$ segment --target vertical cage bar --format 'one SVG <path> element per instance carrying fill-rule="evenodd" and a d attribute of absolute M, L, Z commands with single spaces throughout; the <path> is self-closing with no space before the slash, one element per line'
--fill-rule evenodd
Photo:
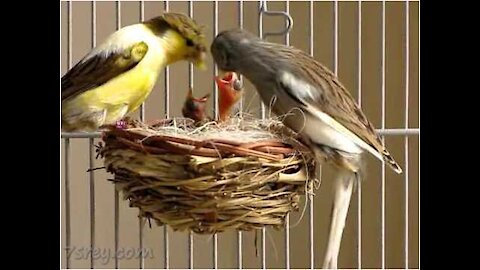
<path fill-rule="evenodd" d="M 217 269 L 218 267 L 218 235 L 216 232 L 213 236 L 213 265 L 214 269 Z"/>
<path fill-rule="evenodd" d="M 140 214 L 140 209 L 139 212 L 138 220 L 139 228 L 139 268 L 142 269 L 144 268 L 144 264 L 145 262 L 143 254 L 144 231 L 144 219 Z M 145 5 L 144 1 L 140 1 L 139 4 L 139 21 L 143 23 L 145 16 Z M 145 103 L 143 102 L 140 107 L 140 121 L 144 122 L 145 118 Z"/>
<path fill-rule="evenodd" d="M 244 28 L 244 22 L 243 18 L 244 10 L 244 5 L 243 0 L 239 0 L 241 1 L 238 1 L 238 20 L 239 28 L 242 29 Z M 242 114 L 243 110 L 243 107 L 244 99 L 243 94 L 239 101 L 239 110 Z M 243 76 L 242 78 L 241 74 L 239 79 L 243 82 Z"/>
<path fill-rule="evenodd" d="M 95 249 L 95 191 L 94 172 L 93 168 L 94 168 L 95 153 L 94 144 L 94 138 L 89 138 L 89 166 L 90 170 L 89 175 L 89 182 L 90 208 L 90 265 L 93 270 L 94 266 L 94 258 L 93 253 Z M 92 20 L 92 38 L 91 36 L 92 42 L 92 48 L 96 48 L 96 2 L 92 0 L 91 4 Z"/>
<path fill-rule="evenodd" d="M 243 254 L 242 250 L 243 246 L 242 240 L 242 233 L 240 230 L 237 232 L 238 244 L 238 253 L 237 257 L 238 261 L 238 269 L 243 269 Z"/>
<path fill-rule="evenodd" d="M 381 39 L 382 45 L 381 68 L 381 124 L 381 128 L 385 130 L 385 119 L 386 121 L 385 109 L 386 101 L 385 103 L 386 81 L 385 83 L 386 68 L 385 64 L 386 50 L 386 30 L 385 5 L 385 1 L 382 1 L 382 21 L 381 19 L 382 26 L 382 30 Z M 385 269 L 385 164 L 386 163 L 382 162 L 381 185 L 382 189 L 381 206 L 381 265 L 382 269 Z M 385 138 L 383 135 L 382 140 L 385 144 Z"/>
<path fill-rule="evenodd" d="M 189 88 L 193 89 L 193 70 L 193 65 L 190 61 L 189 64 L 189 68 L 188 72 L 189 78 Z M 193 1 L 188 1 L 188 9 L 189 17 L 193 18 Z"/>
<path fill-rule="evenodd" d="M 285 267 L 286 269 L 290 269 L 290 227 L 289 225 L 290 221 L 290 217 L 289 213 L 287 213 L 285 221 L 285 262 Z"/>
<path fill-rule="evenodd" d="M 164 267 L 165 269 L 169 269 L 169 237 L 167 225 L 162 226 L 164 227 Z"/>
<path fill-rule="evenodd" d="M 165 76 L 164 74 L 165 80 L 165 86 L 164 84 L 165 92 L 164 103 L 165 113 L 165 117 L 168 118 L 170 117 L 170 99 L 169 78 L 169 66 L 165 67 Z M 167 12 L 169 11 L 169 1 L 167 0 L 164 3 L 164 11 Z M 166 229 L 165 228 L 165 233 L 167 233 Z"/>
<path fill-rule="evenodd" d="M 189 265 L 189 269 L 193 269 L 194 267 L 194 250 L 193 248 L 194 236 L 192 231 L 189 231 L 188 237 L 189 235 L 188 242 L 188 251 Z"/>
<path fill-rule="evenodd" d="M 93 252 L 95 251 L 95 193 L 94 174 L 94 170 L 92 170 L 94 167 L 95 152 L 94 145 L 94 138 L 89 138 L 89 168 L 91 169 L 89 173 L 89 184 L 90 206 L 90 250 L 92 253 L 90 253 L 90 261 L 91 269 L 95 268 L 94 267 L 94 261 Z"/>
<path fill-rule="evenodd" d="M 334 24 L 333 22 L 334 30 L 334 47 L 333 45 L 334 51 L 334 72 L 338 77 L 338 1 L 336 0 L 334 2 Z"/>
<path fill-rule="evenodd" d="M 336 0 L 334 1 L 333 12 L 333 36 L 334 34 L 333 43 L 333 52 L 334 56 L 333 63 L 334 74 L 338 77 L 338 38 L 339 34 L 338 9 L 338 1 Z"/>
<path fill-rule="evenodd" d="M 285 43 L 288 47 L 290 44 L 290 35 L 289 31 L 287 31 L 285 37 Z M 288 15 L 290 12 L 290 1 L 288 0 L 286 2 L 285 11 Z M 288 21 L 286 19 L 285 21 L 285 27 L 289 26 L 288 25 Z"/>
<path fill-rule="evenodd" d="M 360 108 L 362 107 L 362 2 L 363 1 L 359 0 L 357 8 L 357 45 L 358 63 L 357 86 L 358 91 L 357 96 L 357 101 Z M 358 269 L 362 269 L 362 185 L 361 180 L 358 184 L 357 193 L 357 229 L 358 233 L 357 246 L 357 264 Z"/>
<path fill-rule="evenodd" d="M 285 259 L 286 269 L 290 269 L 290 215 L 288 212 L 286 216 L 285 241 L 285 250 L 286 248 Z M 285 43 L 288 47 L 290 44 L 290 34 L 288 30 L 285 36 Z M 286 2 L 286 3 L 285 11 L 288 15 L 290 10 L 289 2 L 288 0 Z"/>
<path fill-rule="evenodd" d="M 417 182 L 418 193 L 417 197 L 418 203 L 418 212 L 417 216 L 418 220 L 418 265 L 420 268 L 421 262 L 421 256 L 420 254 L 421 250 L 420 246 L 421 238 L 421 220 L 420 216 L 421 208 L 420 193 L 421 195 L 420 174 L 421 169 L 420 162 L 420 146 L 421 142 L 420 135 L 419 131 L 418 138 L 418 177 L 418 184 Z M 421 24 L 420 12 L 421 6 L 419 1 L 418 3 L 418 9 L 417 13 L 418 19 L 418 52 L 417 50 L 418 56 L 418 85 L 417 83 L 418 91 L 418 129 L 420 132 L 420 117 L 421 111 L 420 107 L 421 101 L 421 96 L 420 92 L 421 90 L 420 86 L 421 82 L 421 74 L 420 76 L 421 70 L 420 62 L 421 57 L 420 53 L 421 41 L 421 28 L 420 24 Z"/>
<path fill-rule="evenodd" d="M 169 92 L 170 94 L 169 83 L 169 69 L 168 65 L 165 69 L 165 86 L 164 84 L 165 90 L 164 104 L 165 106 L 165 117 L 168 118 L 170 117 Z M 167 225 L 164 225 L 164 267 L 165 269 L 169 269 L 169 235 Z M 165 12 L 169 12 L 169 1 L 166 0 L 164 3 L 164 10 Z"/>
<path fill-rule="evenodd" d="M 70 225 L 70 200 L 69 177 L 69 165 L 70 159 L 69 161 L 70 145 L 70 139 L 66 138 L 68 139 L 65 139 L 65 171 L 65 191 L 64 189 L 65 197 L 65 219 L 66 241 L 65 239 L 66 245 L 66 268 L 69 269 L 70 267 L 70 242 L 71 238 Z"/>
<path fill-rule="evenodd" d="M 144 234 L 143 236 L 144 220 L 143 218 L 139 216 L 139 268 L 142 269 L 144 268 L 144 263 L 143 248 Z"/>
<path fill-rule="evenodd" d="M 265 7 L 266 3 L 263 1 L 259 1 L 258 6 L 259 4 L 259 14 L 258 31 L 259 37 L 263 39 L 263 11 Z"/>
<path fill-rule="evenodd" d="M 238 230 L 237 235 L 237 241 L 238 239 L 237 246 L 237 251 L 238 251 L 237 255 L 238 269 L 243 269 L 243 250 L 242 235 L 242 231 Z M 239 28 L 242 29 L 244 28 L 244 22 L 243 18 L 244 14 L 244 5 L 243 0 L 238 1 L 238 8 L 239 18 L 238 25 L 239 23 Z M 243 95 L 240 101 L 240 110 L 242 113 L 243 109 L 243 104 L 244 100 Z M 240 79 L 243 81 L 243 77 L 241 75 Z"/>
<path fill-rule="evenodd" d="M 263 10 L 267 8 L 266 7 L 267 3 L 264 1 L 259 1 L 258 6 L 259 4 L 259 14 L 258 31 L 259 37 L 263 39 Z M 262 100 L 260 99 L 261 118 L 264 119 L 265 119 L 266 113 L 266 107 Z"/>
<path fill-rule="evenodd" d="M 72 1 L 68 1 L 67 4 L 67 32 L 68 30 L 67 37 L 67 70 L 69 70 L 72 66 L 72 52 L 73 54 L 72 45 L 72 32 L 73 34 L 72 26 L 72 15 L 73 9 L 72 5 L 73 5 Z"/>
<path fill-rule="evenodd" d="M 66 260 L 66 268 L 69 269 L 70 267 L 70 242 L 71 238 L 70 225 L 70 200 L 69 177 L 69 165 L 70 159 L 69 161 L 70 149 L 70 139 L 66 138 L 65 141 L 65 192 L 65 214 L 66 218 L 65 222 L 66 230 L 66 255 L 67 253 Z"/>
<path fill-rule="evenodd" d="M 314 269 L 315 268 L 314 263 L 314 202 L 314 198 L 313 194 L 309 194 L 308 196 L 309 206 L 309 244 L 310 264 L 310 269 Z"/>
<path fill-rule="evenodd" d="M 215 38 L 218 33 L 218 1 L 213 1 L 213 8 L 214 18 L 213 22 L 214 30 L 214 36 Z M 214 82 L 213 86 L 214 96 L 214 118 L 218 120 L 218 89 L 216 84 Z M 218 69 L 217 65 L 214 65 L 214 76 L 218 76 Z M 215 234 L 214 239 L 216 239 L 216 235 Z"/>
<path fill-rule="evenodd" d="M 409 203 L 409 140 L 408 136 L 405 136 L 405 146 L 404 144 L 405 158 L 404 174 L 405 180 L 405 244 L 405 269 L 409 269 Z M 410 51 L 409 46 L 410 39 L 409 34 L 410 34 L 409 27 L 410 24 L 409 19 L 409 1 L 407 0 L 405 3 L 405 129 L 408 129 L 409 125 L 409 66 L 410 62 L 409 55 Z"/>
<path fill-rule="evenodd" d="M 188 236 L 188 249 L 189 269 L 193 269 L 194 265 L 194 248 L 193 250 L 194 242 L 194 236 L 192 231 L 189 231 Z M 190 61 L 189 66 L 188 72 L 189 84 L 189 89 L 192 89 L 193 92 L 193 71 L 193 65 Z M 189 17 L 193 18 L 193 1 L 188 1 L 188 9 Z"/>
<path fill-rule="evenodd" d="M 218 269 L 218 235 L 216 232 L 213 237 L 213 263 L 214 269 Z M 213 20 L 214 28 L 214 36 L 215 38 L 218 33 L 218 1 L 213 1 L 213 5 L 214 21 Z M 213 84 L 214 96 L 214 115 L 215 119 L 218 119 L 218 91 L 217 84 L 215 83 Z M 217 65 L 214 65 L 214 76 L 218 76 L 218 69 Z"/>
<path fill-rule="evenodd" d="M 140 22 L 143 22 L 144 20 L 145 15 L 144 10 L 144 1 L 140 1 L 139 4 L 139 18 Z M 142 103 L 140 106 L 140 121 L 142 121 L 143 122 L 145 118 L 145 103 Z M 139 222 L 141 223 L 142 221 L 140 220 Z"/>
<path fill-rule="evenodd" d="M 314 198 L 313 194 L 308 194 L 309 212 L 309 243 L 310 265 L 310 269 L 314 269 L 314 212 Z M 309 52 L 312 57 L 314 57 L 314 24 L 313 26 L 314 20 L 314 2 L 311 0 L 309 2 Z"/>
<path fill-rule="evenodd" d="M 70 252 L 71 236 L 70 213 L 70 181 L 69 177 L 70 147 L 70 139 L 66 138 L 64 147 L 65 147 L 64 161 L 65 163 L 65 176 L 64 174 L 65 182 L 64 190 L 65 202 L 65 237 L 66 261 L 65 263 L 68 270 L 70 267 Z M 67 5 L 67 43 L 67 70 L 71 69 L 72 63 L 72 2 L 68 0 Z"/>
<path fill-rule="evenodd" d="M 119 246 L 119 197 L 119 193 L 115 188 L 114 195 L 114 248 L 115 254 L 118 254 Z M 114 256 L 114 268 L 118 270 L 119 266 L 118 256 Z"/>
<path fill-rule="evenodd" d="M 266 228 L 262 226 L 261 231 L 261 261 L 262 269 L 266 269 Z M 258 31 L 259 37 L 263 39 L 263 11 L 267 9 L 266 5 L 267 5 L 266 1 L 259 1 L 258 6 L 259 4 L 259 16 Z M 261 116 L 262 120 L 266 118 L 266 107 L 263 101 L 260 99 Z"/>
<path fill-rule="evenodd" d="M 119 193 L 115 187 L 114 188 L 114 248 L 115 254 L 118 254 L 119 244 Z M 121 3 L 120 1 L 116 1 L 116 28 L 118 31 L 121 27 Z M 114 256 L 114 268 L 118 270 L 119 266 L 118 256 Z"/>
<path fill-rule="evenodd" d="M 261 251 L 262 256 L 261 257 L 262 269 L 266 269 L 266 228 L 264 227 L 262 227 L 261 232 L 261 243 L 262 253 Z"/>

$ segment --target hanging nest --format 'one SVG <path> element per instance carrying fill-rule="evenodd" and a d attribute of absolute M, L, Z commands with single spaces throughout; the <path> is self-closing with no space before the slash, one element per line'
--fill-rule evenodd
<path fill-rule="evenodd" d="M 114 175 L 116 189 L 123 192 L 124 198 L 129 200 L 131 207 L 139 207 L 141 216 L 155 220 L 159 225 L 168 224 L 175 230 L 190 230 L 201 234 L 221 232 L 229 228 L 244 230 L 258 229 L 268 225 L 278 228 L 284 227 L 286 214 L 299 208 L 300 195 L 312 192 L 315 166 L 311 153 L 295 139 L 295 135 L 277 120 L 233 119 L 225 123 L 208 122 L 202 125 L 193 123 L 190 119 L 181 118 L 162 120 L 149 125 L 128 119 L 124 128 L 108 127 L 102 136 L 104 143 L 99 145 L 98 152 L 104 159 L 105 168 Z"/>

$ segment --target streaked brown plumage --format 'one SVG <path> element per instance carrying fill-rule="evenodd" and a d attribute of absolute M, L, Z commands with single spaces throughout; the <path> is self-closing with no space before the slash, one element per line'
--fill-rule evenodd
<path fill-rule="evenodd" d="M 329 69 L 304 52 L 293 47 L 275 43 L 266 42 L 251 34 L 240 30 L 229 30 L 218 35 L 216 40 L 220 39 L 225 32 L 237 43 L 232 45 L 233 49 L 237 46 L 244 49 L 227 53 L 231 62 L 235 61 L 239 63 L 236 70 L 229 69 L 228 65 L 222 69 L 228 71 L 236 71 L 243 74 L 248 79 L 260 90 L 259 94 L 267 105 L 272 97 L 266 97 L 265 93 L 269 86 L 262 85 L 273 82 L 281 83 L 279 76 L 282 70 L 286 70 L 307 83 L 316 87 L 311 89 L 312 95 L 305 98 L 298 105 L 308 104 L 329 115 L 383 156 L 388 165 L 397 172 L 401 172 L 401 169 L 384 146 L 380 138 L 376 133 L 373 126 L 353 99 L 350 93 Z M 290 108 L 282 108 L 273 105 L 273 111 L 279 115 L 288 114 Z M 286 91 L 286 95 L 298 102 L 298 98 Z M 212 46 L 212 54 L 215 54 L 215 40 Z M 242 39 L 251 41 L 241 44 Z M 269 72 L 260 72 L 260 68 Z M 251 49 L 247 49 L 249 45 L 253 45 Z M 220 60 L 224 56 L 218 56 Z M 263 49 L 254 49 L 258 47 Z M 239 37 L 231 37 L 237 35 Z"/>
<path fill-rule="evenodd" d="M 324 268 L 336 268 L 342 234 L 355 181 L 360 181 L 363 169 L 363 153 L 367 152 L 384 161 L 398 174 L 403 171 L 387 150 L 371 123 L 366 117 L 347 90 L 330 70 L 306 53 L 293 47 L 267 42 L 243 30 L 226 30 L 217 35 L 211 46 L 211 51 L 215 61 L 221 70 L 239 72 L 255 85 L 257 91 L 265 104 L 272 105 L 272 111 L 282 118 L 284 124 L 299 133 L 320 161 L 325 159 L 336 165 L 337 177 L 334 182 L 335 192 L 329 236 L 324 262 Z"/>
<path fill-rule="evenodd" d="M 379 152 L 387 163 L 396 172 L 401 173 L 402 169 L 387 150 L 372 124 L 367 118 L 344 85 L 339 81 L 337 76 L 326 67 L 320 63 L 316 61 L 309 55 L 302 51 L 292 47 L 276 46 L 273 50 L 280 54 L 283 54 L 289 58 L 298 60 L 291 63 L 294 64 L 303 72 L 298 76 L 309 78 L 311 84 L 320 83 L 324 91 L 316 99 L 312 100 L 312 105 L 316 106 L 322 111 L 329 115 Z"/>

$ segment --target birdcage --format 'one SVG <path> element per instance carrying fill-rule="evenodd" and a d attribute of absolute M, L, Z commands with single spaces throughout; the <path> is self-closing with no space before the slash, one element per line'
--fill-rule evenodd
<path fill-rule="evenodd" d="M 102 39 L 119 28 L 171 11 L 186 13 L 207 27 L 207 40 L 211 41 L 222 30 L 233 28 L 244 28 L 270 41 L 292 45 L 309 53 L 332 69 L 351 92 L 385 140 L 388 147 L 404 169 L 404 175 L 394 175 L 381 163 L 373 159 L 368 160 L 366 180 L 359 185 L 350 206 L 339 259 L 339 268 L 419 268 L 419 2 L 329 1 L 146 1 L 87 2 L 61 1 L 61 68 L 64 73 Z M 113 177 L 103 170 L 95 170 L 103 166 L 102 160 L 96 160 L 95 146 L 101 141 L 101 133 L 62 133 L 62 188 L 61 192 L 62 206 L 61 221 L 62 268 L 321 268 L 326 241 L 331 201 L 331 172 L 327 166 L 320 167 L 321 187 L 314 194 L 301 197 L 299 211 L 288 213 L 282 230 L 266 227 L 251 231 L 228 230 L 211 235 L 200 235 L 189 231 L 178 232 L 167 226 L 157 226 L 153 224 L 126 201 L 108 180 Z M 193 88 L 195 93 L 203 94 L 210 90 L 214 93 L 212 101 L 208 103 L 214 116 L 218 113 L 217 90 L 212 78 L 219 73 L 211 61 L 207 71 L 199 71 L 184 62 L 167 67 L 146 102 L 134 116 L 142 120 L 169 118 L 181 115 L 180 111 L 187 88 Z M 246 92 L 241 102 L 241 111 L 263 119 L 271 117 L 267 106 L 261 103 L 254 87 L 246 80 Z"/>

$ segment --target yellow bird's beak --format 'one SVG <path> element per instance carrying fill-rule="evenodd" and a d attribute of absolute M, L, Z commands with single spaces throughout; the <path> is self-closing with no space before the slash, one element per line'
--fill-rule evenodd
<path fill-rule="evenodd" d="M 194 66 L 199 69 L 204 71 L 205 70 L 207 69 L 206 60 L 206 53 L 204 52 L 200 52 L 193 62 Z"/>

